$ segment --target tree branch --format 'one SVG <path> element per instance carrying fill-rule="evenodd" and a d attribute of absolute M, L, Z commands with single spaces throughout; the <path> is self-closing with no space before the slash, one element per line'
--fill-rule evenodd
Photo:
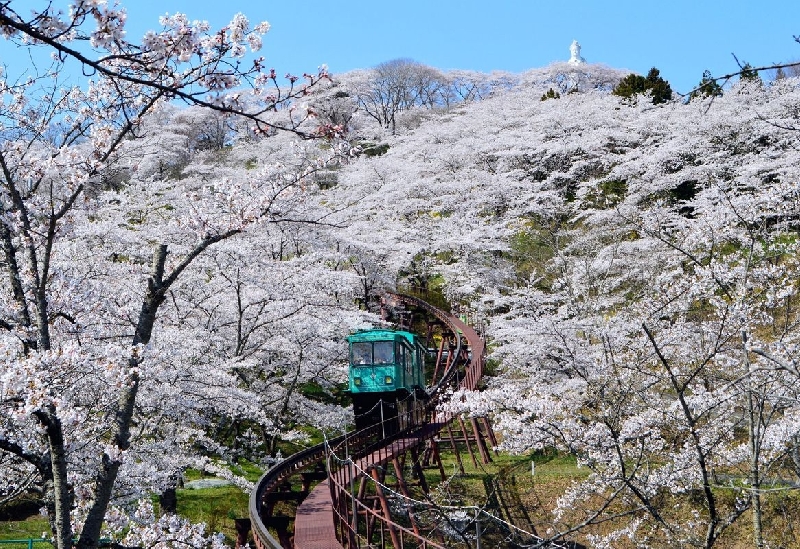
<path fill-rule="evenodd" d="M 62 56 L 70 57 L 96 72 L 112 79 L 127 82 L 156 90 L 162 95 L 183 100 L 187 103 L 207 108 L 218 112 L 235 114 L 251 121 L 263 132 L 265 128 L 292 132 L 297 136 L 308 139 L 316 136 L 299 130 L 299 125 L 305 120 L 293 121 L 288 127 L 265 121 L 259 114 L 273 110 L 278 101 L 285 101 L 305 96 L 308 92 L 306 87 L 295 91 L 293 86 L 286 96 L 278 99 L 267 108 L 254 114 L 243 110 L 198 97 L 201 92 L 192 93 L 183 90 L 181 85 L 164 84 L 154 78 L 144 78 L 108 68 L 105 63 L 125 61 L 131 64 L 139 64 L 144 68 L 148 64 L 140 59 L 142 54 L 111 55 L 95 60 L 87 57 L 79 51 L 69 47 L 64 43 L 36 29 L 33 24 L 20 21 L 8 16 L 5 11 L 0 11 L 0 27 L 6 26 L 18 31 L 52 48 Z M 328 75 L 322 74 L 317 79 L 312 78 L 307 87 L 312 86 Z M 158 73 L 162 78 L 169 80 L 163 69 Z M 175 81 L 182 80 L 176 76 Z"/>

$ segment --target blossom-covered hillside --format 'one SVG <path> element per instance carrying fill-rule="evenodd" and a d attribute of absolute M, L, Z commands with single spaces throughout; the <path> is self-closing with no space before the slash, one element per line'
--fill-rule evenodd
<path fill-rule="evenodd" d="M 416 122 L 383 134 L 365 123 L 356 130 L 385 145 L 383 155 L 364 156 L 337 172 L 337 183 L 325 197 L 331 207 L 350 206 L 338 219 L 345 227 L 337 237 L 362 258 L 401 283 L 440 278 L 451 300 L 468 304 L 484 318 L 499 373 L 480 393 L 466 395 L 465 412 L 490 415 L 502 436 L 502 448 L 518 451 L 554 449 L 574 455 L 592 473 L 553 503 L 551 534 L 578 530 L 595 546 L 729 546 L 725 530 L 746 521 L 755 544 L 797 543 L 791 532 L 795 516 L 775 511 L 793 496 L 800 472 L 800 403 L 798 399 L 798 230 L 800 226 L 800 80 L 741 80 L 718 97 L 654 104 L 644 95 L 629 101 L 611 94 L 607 86 L 587 86 L 545 101 L 543 95 L 553 85 L 539 71 L 480 101 L 404 114 Z"/>

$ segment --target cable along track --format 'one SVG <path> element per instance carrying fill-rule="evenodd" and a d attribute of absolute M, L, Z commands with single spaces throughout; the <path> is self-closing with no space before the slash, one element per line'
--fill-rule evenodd
<path fill-rule="evenodd" d="M 411 426 L 388 437 L 380 424 L 341 436 L 293 454 L 271 468 L 260 479 L 250 495 L 249 512 L 255 545 L 260 549 L 336 549 L 340 547 L 374 547 L 369 538 L 379 532 L 383 546 L 444 548 L 440 542 L 426 539 L 417 526 L 412 514 L 403 526 L 393 519 L 384 490 L 382 474 L 389 466 L 393 466 L 400 482 L 400 491 L 408 495 L 399 467 L 405 453 L 410 452 L 417 468 L 419 464 L 420 447 L 447 429 L 451 441 L 450 423 L 456 418 L 436 410 L 448 387 L 475 390 L 485 369 L 485 342 L 474 329 L 458 318 L 416 297 L 402 294 L 388 294 L 391 300 L 424 311 L 438 320 L 452 335 L 455 345 L 446 355 L 446 366 L 440 380 L 429 389 L 431 398 L 424 410 L 412 410 L 402 424 Z M 300 504 L 295 519 L 294 541 L 288 534 L 288 522 L 293 518 L 272 516 L 277 502 L 293 500 Z M 473 418 L 472 423 L 476 441 L 484 461 L 489 457 L 477 422 Z M 292 491 L 288 482 L 291 477 L 300 477 L 303 486 L 299 492 Z M 373 482 L 378 495 L 365 498 L 365 482 Z M 309 492 L 310 482 L 322 480 L 313 491 Z M 270 532 L 270 526 L 278 533 L 278 540 Z M 436 364 L 443 359 L 443 345 Z M 488 436 L 493 437 L 487 423 L 485 429 Z M 420 484 L 426 483 L 419 469 Z"/>

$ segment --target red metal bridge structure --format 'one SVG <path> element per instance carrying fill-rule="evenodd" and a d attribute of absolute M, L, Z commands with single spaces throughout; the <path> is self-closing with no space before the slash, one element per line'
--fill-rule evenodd
<path fill-rule="evenodd" d="M 484 372 L 485 362 L 485 345 L 483 337 L 463 320 L 414 296 L 390 293 L 390 301 L 429 319 L 429 337 L 435 324 L 450 337 L 442 338 L 438 351 L 430 402 L 409 412 L 413 417 L 402 418 L 399 424 L 407 427 L 388 435 L 382 423 L 340 436 L 292 455 L 273 467 L 264 474 L 251 493 L 249 511 L 254 542 L 258 549 L 294 549 L 444 548 L 446 541 L 440 529 L 426 529 L 416 515 L 415 507 L 401 502 L 414 502 L 410 488 L 412 483 L 426 495 L 429 489 L 423 470 L 424 466 L 436 469 L 444 482 L 447 478 L 439 451 L 440 445 L 450 444 L 462 473 L 464 469 L 459 443 L 477 467 L 479 459 L 485 465 L 492 460 L 488 442 L 497 445 L 488 418 L 469 418 L 439 411 L 440 404 L 454 389 L 475 390 Z M 277 507 L 285 507 L 296 509 L 294 516 L 276 512 Z M 387 484 L 387 471 L 394 472 L 392 485 Z"/>

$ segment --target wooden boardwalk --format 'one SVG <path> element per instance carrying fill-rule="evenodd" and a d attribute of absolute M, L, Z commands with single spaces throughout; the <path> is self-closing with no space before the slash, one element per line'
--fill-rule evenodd
<path fill-rule="evenodd" d="M 333 521 L 332 502 L 328 481 L 324 480 L 315 487 L 297 509 L 294 530 L 294 549 L 344 549 L 337 539 Z"/>

